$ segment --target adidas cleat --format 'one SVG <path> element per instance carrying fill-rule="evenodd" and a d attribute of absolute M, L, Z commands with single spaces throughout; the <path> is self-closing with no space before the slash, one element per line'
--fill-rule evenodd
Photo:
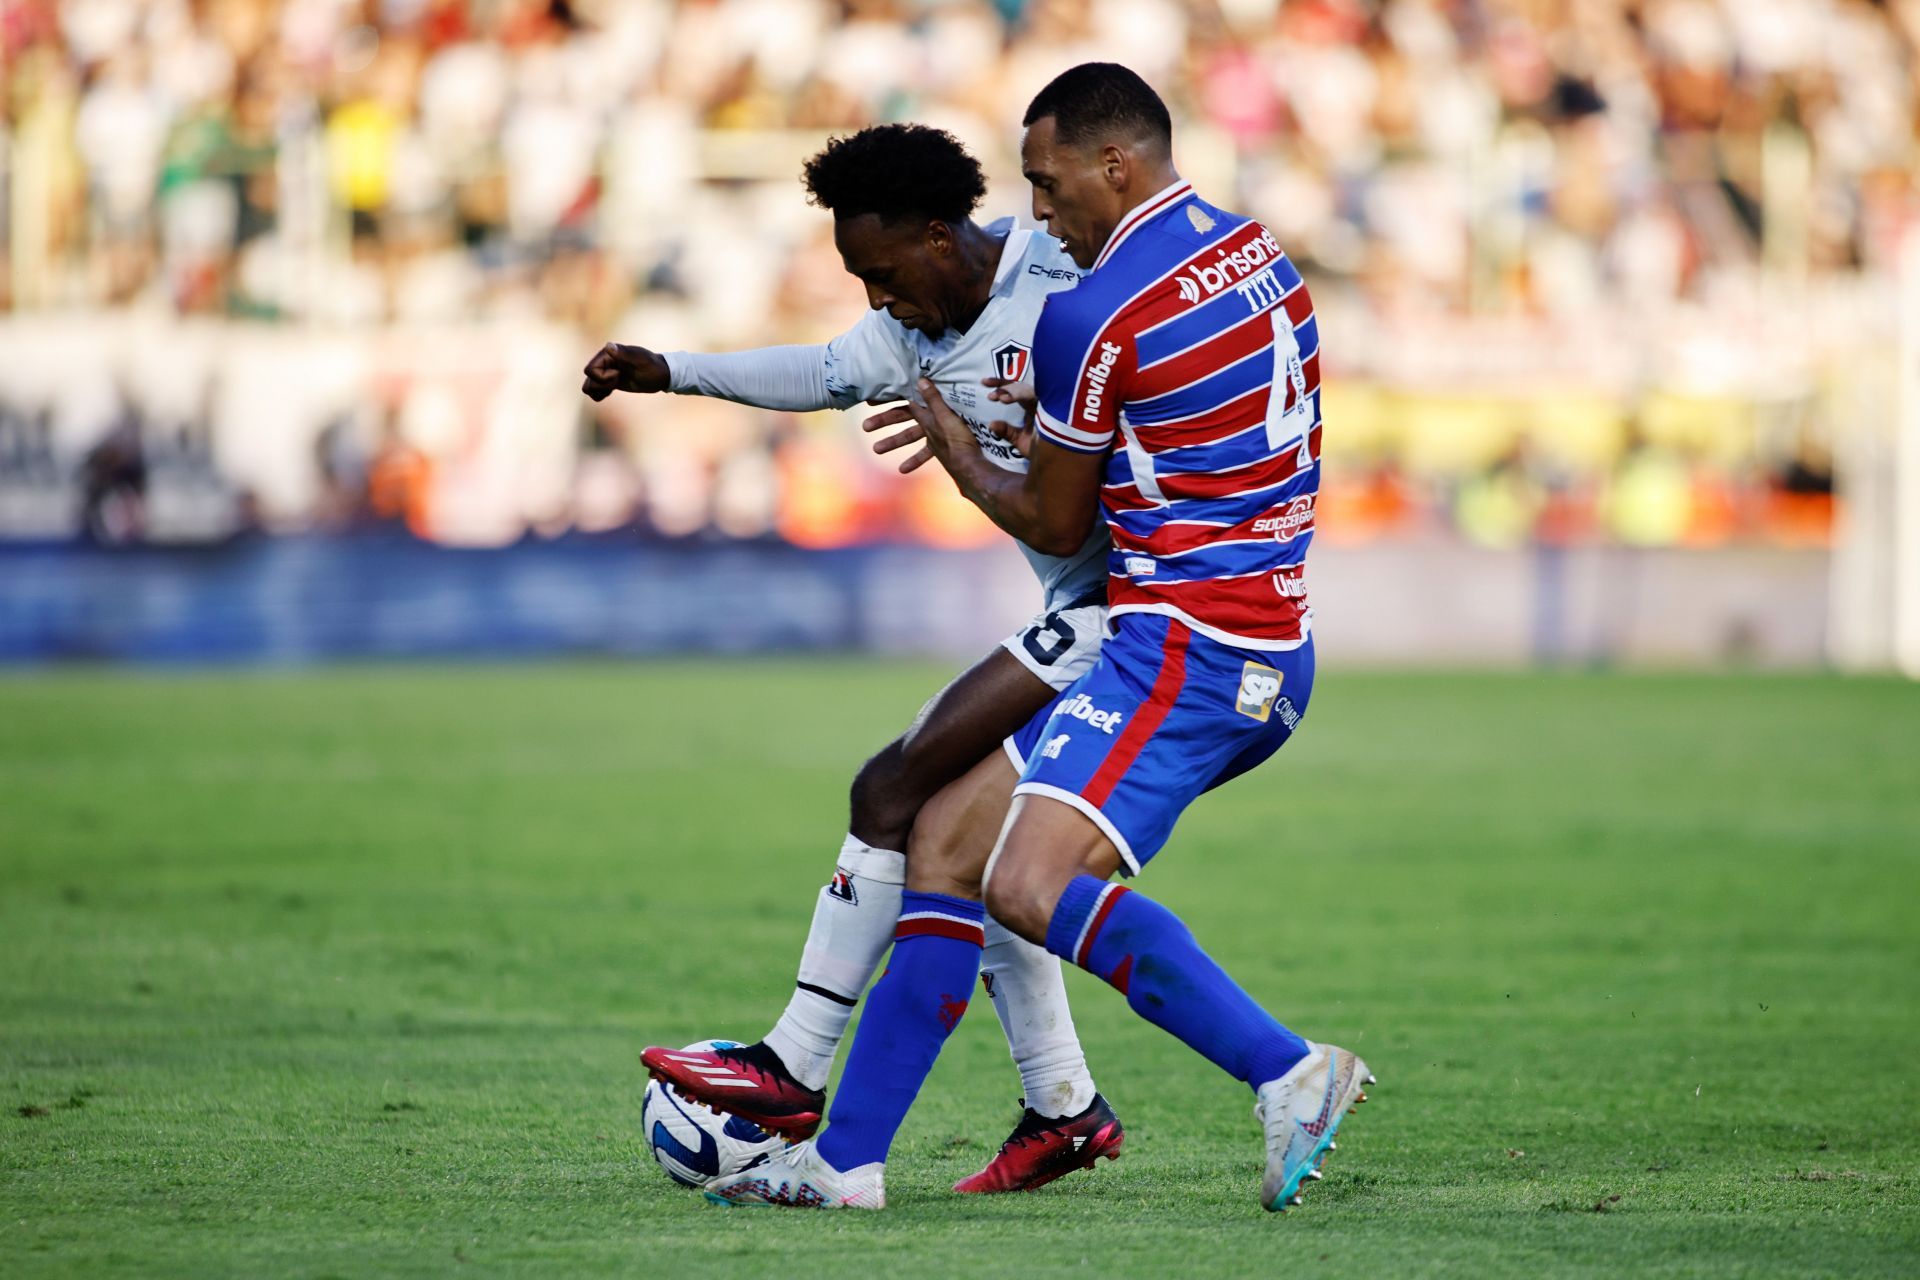
<path fill-rule="evenodd" d="M 1264 1128 L 1268 1157 L 1260 1202 L 1269 1210 L 1279 1212 L 1303 1202 L 1302 1185 L 1320 1178 L 1319 1167 L 1328 1152 L 1337 1148 L 1334 1136 L 1342 1118 L 1363 1098 L 1362 1085 L 1375 1083 L 1364 1062 L 1350 1052 L 1331 1045 L 1309 1044 L 1308 1056 L 1282 1076 L 1259 1087 L 1254 1113 Z"/>
<path fill-rule="evenodd" d="M 794 1078 L 774 1052 L 763 1044 L 730 1048 L 679 1049 L 656 1046 L 645 1048 L 640 1059 L 650 1074 L 690 1098 L 719 1111 L 741 1117 L 793 1141 L 811 1136 L 820 1124 L 825 1101 L 824 1091 L 807 1088 Z"/>
<path fill-rule="evenodd" d="M 1032 1190 L 1079 1169 L 1091 1169 L 1099 1159 L 1118 1159 L 1124 1139 L 1124 1129 L 1104 1098 L 1096 1094 L 1087 1108 L 1075 1116 L 1049 1119 L 1028 1107 L 1011 1135 L 984 1169 L 955 1184 L 952 1190 L 962 1193 L 996 1193 Z"/>
<path fill-rule="evenodd" d="M 844 1173 L 831 1167 L 819 1154 L 811 1141 L 790 1147 L 744 1172 L 709 1181 L 704 1192 L 709 1201 L 730 1207 L 771 1207 L 816 1209 L 851 1208 L 877 1210 L 885 1207 L 883 1163 L 873 1162 Z"/>

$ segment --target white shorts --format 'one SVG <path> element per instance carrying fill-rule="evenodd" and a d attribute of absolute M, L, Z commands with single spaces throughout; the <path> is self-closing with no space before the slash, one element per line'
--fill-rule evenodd
<path fill-rule="evenodd" d="M 1095 602 L 1075 602 L 1057 610 L 1036 615 L 1031 623 L 1002 642 L 1002 647 L 1051 688 L 1062 691 L 1095 665 L 1106 633 L 1107 611 L 1103 596 Z"/>

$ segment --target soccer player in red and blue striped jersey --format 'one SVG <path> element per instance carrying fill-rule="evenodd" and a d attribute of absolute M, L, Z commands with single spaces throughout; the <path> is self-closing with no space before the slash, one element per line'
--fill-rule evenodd
<path fill-rule="evenodd" d="M 1114 615 L 1136 612 L 1166 616 L 1203 635 L 1243 649 L 1284 652 L 1304 645 L 1309 627 L 1303 572 L 1319 478 L 1319 344 L 1312 304 L 1300 276 L 1264 225 L 1205 203 L 1186 182 L 1176 182 L 1125 215 L 1082 284 L 1047 306 L 1036 334 L 1039 434 L 1058 447 L 1104 458 L 1101 496 L 1113 538 L 1108 605 Z"/>
<path fill-rule="evenodd" d="M 1034 339 L 1038 434 L 1025 475 L 996 475 L 963 424 L 924 382 L 917 428 L 964 493 L 1011 533 L 1041 551 L 1078 543 L 1101 506 L 1113 533 L 1108 590 L 1111 633 L 1097 664 L 994 755 L 922 809 L 911 839 L 907 888 L 916 924 L 904 912 L 887 977 L 876 987 L 821 1138 L 709 1190 L 721 1202 L 880 1207 L 886 1149 L 959 1014 L 978 962 L 982 903 L 1000 923 L 1103 978 L 1138 1012 L 1253 1088 L 1268 1150 L 1261 1202 L 1274 1211 L 1296 1202 L 1371 1075 L 1352 1052 L 1306 1040 L 1274 1019 L 1219 967 L 1172 912 L 1109 877 L 1140 874 L 1192 800 L 1271 757 L 1307 712 L 1315 658 L 1302 571 L 1319 477 L 1319 340 L 1307 289 L 1265 226 L 1203 201 L 1173 168 L 1167 108 L 1136 74 L 1112 64 L 1084 64 L 1057 77 L 1030 105 L 1022 154 L 1036 213 L 1086 272 L 1076 287 L 1049 296 Z"/>

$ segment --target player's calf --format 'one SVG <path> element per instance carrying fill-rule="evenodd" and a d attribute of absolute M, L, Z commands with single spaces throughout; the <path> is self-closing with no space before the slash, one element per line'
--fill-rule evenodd
<path fill-rule="evenodd" d="M 915 786 L 915 772 L 908 759 L 908 740 L 905 736 L 888 744 L 865 763 L 857 773 L 849 790 L 850 831 L 863 841 L 877 848 L 905 850 L 915 817 L 932 792 L 925 785 Z M 938 780 L 932 782 L 932 789 L 938 789 Z"/>
<path fill-rule="evenodd" d="M 903 898 L 895 945 L 887 972 L 873 990 L 818 1151 L 833 1168 L 846 1172 L 884 1161 L 894 1135 L 944 1043 L 966 1011 L 978 971 L 984 942 L 984 915 L 978 904 L 942 895 L 909 891 Z"/>
<path fill-rule="evenodd" d="M 763 1041 L 798 1084 L 815 1093 L 825 1087 L 836 1054 L 859 999 L 893 939 L 905 877 L 905 853 L 873 846 L 849 833 L 839 853 L 832 878 L 818 894 L 793 993 L 776 1024 Z"/>
<path fill-rule="evenodd" d="M 982 876 L 992 851 L 993 835 L 1004 820 L 1016 772 L 1003 753 L 994 753 L 923 805 L 909 843 L 907 880 L 910 890 L 945 894 L 980 901 Z"/>

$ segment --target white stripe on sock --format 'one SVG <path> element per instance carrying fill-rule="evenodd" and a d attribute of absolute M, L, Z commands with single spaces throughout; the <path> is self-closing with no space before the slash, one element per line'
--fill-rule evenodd
<path fill-rule="evenodd" d="M 1121 886 L 1109 883 L 1102 888 L 1096 898 L 1076 938 L 1070 954 L 1067 958 L 1070 963 L 1078 964 L 1081 951 L 1087 940 L 1088 934 L 1108 897 Z"/>

